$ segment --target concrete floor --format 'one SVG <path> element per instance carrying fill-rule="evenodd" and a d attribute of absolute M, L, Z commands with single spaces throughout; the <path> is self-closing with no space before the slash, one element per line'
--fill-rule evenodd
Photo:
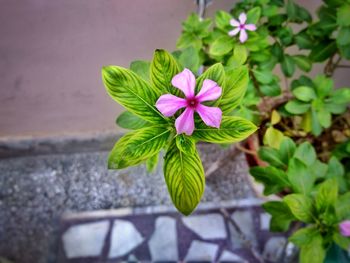
<path fill-rule="evenodd" d="M 108 170 L 106 166 L 107 152 L 96 152 L 56 154 L 0 159 L 0 169 L 1 173 L 0 188 L 0 255 L 18 263 L 42 263 L 53 262 L 57 252 L 57 232 L 59 219 L 63 213 L 68 212 L 90 211 L 126 207 L 138 207 L 154 205 L 172 205 L 166 188 L 160 163 L 155 173 L 149 174 L 143 165 L 115 171 Z M 229 151 L 213 145 L 204 144 L 199 147 L 205 170 L 213 172 L 206 181 L 206 187 L 202 202 L 216 202 L 249 198 L 255 195 L 248 181 L 248 168 L 244 156 L 240 154 L 233 158 L 228 158 Z M 220 168 L 214 163 L 218 160 L 226 161 L 220 164 Z"/>

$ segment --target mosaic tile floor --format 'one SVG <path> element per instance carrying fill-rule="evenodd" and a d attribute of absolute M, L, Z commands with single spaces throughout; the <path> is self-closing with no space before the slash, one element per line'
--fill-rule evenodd
<path fill-rule="evenodd" d="M 195 213 L 187 217 L 182 216 L 170 207 L 154 207 L 91 212 L 87 213 L 70 214 L 63 217 L 61 224 L 61 232 L 59 262 L 69 263 L 122 262 L 150 262 L 175 262 L 179 261 L 192 262 L 247 262 L 252 263 L 260 261 L 253 255 L 259 255 L 267 262 L 279 262 L 287 239 L 283 235 L 273 234 L 268 231 L 270 217 L 259 207 L 260 199 L 247 199 L 236 202 L 229 202 L 217 204 L 208 203 L 200 206 Z M 240 227 L 241 233 L 233 225 L 231 219 Z M 251 244 L 253 251 L 246 246 L 247 241 Z M 243 233 L 246 240 L 241 239 Z"/>

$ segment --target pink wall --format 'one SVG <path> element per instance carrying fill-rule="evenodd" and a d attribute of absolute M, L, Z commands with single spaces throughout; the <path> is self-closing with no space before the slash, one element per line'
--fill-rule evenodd
<path fill-rule="evenodd" d="M 115 64 L 126 66 L 134 59 L 150 59 L 155 48 L 175 49 L 176 40 L 181 31 L 181 22 L 192 11 L 197 10 L 194 1 L 186 0 L 177 1 L 171 0 L 124 0 L 106 1 L 86 0 L 82 1 L 62 0 L 57 1 L 37 0 L 0 0 L 0 136 L 35 135 L 50 135 L 68 133 L 88 132 L 115 129 L 114 121 L 121 108 L 107 96 L 101 81 L 100 72 L 102 65 Z M 210 8 L 228 8 L 230 1 L 219 1 Z"/>
<path fill-rule="evenodd" d="M 162 48 L 173 50 L 181 29 L 181 21 L 185 19 L 190 12 L 195 11 L 196 7 L 193 0 L 106 0 L 102 1 L 92 0 L 60 0 L 56 1 L 40 0 L 0 0 L 0 136 L 21 136 L 30 135 L 43 136 L 67 133 L 92 132 L 117 129 L 113 122 L 122 109 L 107 96 L 101 81 L 100 72 L 101 65 L 116 64 L 126 66 L 134 59 L 150 59 L 155 48 Z M 234 1 L 214 0 L 214 4 L 209 7 L 209 16 L 219 7 L 228 10 Z M 318 4 L 320 0 L 309 1 L 310 5 Z"/>

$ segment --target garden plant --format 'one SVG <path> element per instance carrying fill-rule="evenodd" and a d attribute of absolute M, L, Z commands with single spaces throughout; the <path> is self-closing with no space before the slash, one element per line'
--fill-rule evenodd
<path fill-rule="evenodd" d="M 108 166 L 112 169 L 120 169 L 145 162 L 149 171 L 155 169 L 161 151 L 164 150 L 164 177 L 173 203 L 182 214 L 189 215 L 199 203 L 205 187 L 204 170 L 195 145 L 200 142 L 220 144 L 224 145 L 241 142 L 239 147 L 256 161 L 250 172 L 254 179 L 264 185 L 264 196 L 274 195 L 279 201 L 268 201 L 262 206 L 272 216 L 270 230 L 290 233 L 290 241 L 300 248 L 300 262 L 321 262 L 335 260 L 346 260 L 346 252 L 350 247 L 350 87 L 334 87 L 333 74 L 340 68 L 347 68 L 350 57 L 350 0 L 324 0 L 314 17 L 303 7 L 290 0 L 242 0 L 229 11 L 218 11 L 213 19 L 204 19 L 193 13 L 183 23 L 183 31 L 177 42 L 177 50 L 171 53 L 160 49 L 155 51 L 152 61 L 133 61 L 128 69 L 115 66 L 105 66 L 102 71 L 103 80 L 109 95 L 128 110 L 117 117 L 117 125 L 130 130 L 116 144 L 109 156 Z M 310 72 L 316 64 L 321 65 L 324 72 L 315 75 Z"/>

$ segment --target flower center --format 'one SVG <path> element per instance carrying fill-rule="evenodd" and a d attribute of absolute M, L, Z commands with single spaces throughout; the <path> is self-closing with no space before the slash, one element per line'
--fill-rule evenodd
<path fill-rule="evenodd" d="M 189 98 L 191 99 L 187 99 L 187 107 L 194 108 L 196 108 L 198 104 L 198 100 L 197 102 L 196 98 Z"/>
<path fill-rule="evenodd" d="M 239 27 L 241 29 L 245 29 L 245 25 L 244 24 L 240 24 Z"/>

